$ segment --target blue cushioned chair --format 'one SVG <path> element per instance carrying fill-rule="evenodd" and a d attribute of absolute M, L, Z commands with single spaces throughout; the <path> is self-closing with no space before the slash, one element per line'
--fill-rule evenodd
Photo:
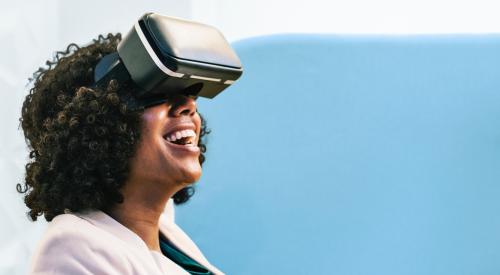
<path fill-rule="evenodd" d="M 234 44 L 246 71 L 240 80 L 214 100 L 199 99 L 199 110 L 205 116 L 212 131 L 208 139 L 207 161 L 194 198 L 185 206 L 178 207 L 177 220 L 200 246 L 210 260 L 228 274 L 314 274 L 413 275 L 500 274 L 500 35 L 411 36 L 276 35 L 243 40 Z"/>

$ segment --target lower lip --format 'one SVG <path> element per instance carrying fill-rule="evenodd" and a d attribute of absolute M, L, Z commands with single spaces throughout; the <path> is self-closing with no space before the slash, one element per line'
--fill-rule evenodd
<path fill-rule="evenodd" d="M 172 148 L 173 148 L 180 151 L 196 154 L 200 154 L 200 150 L 198 146 L 192 146 L 180 145 L 169 142 L 165 140 L 165 143 Z"/>

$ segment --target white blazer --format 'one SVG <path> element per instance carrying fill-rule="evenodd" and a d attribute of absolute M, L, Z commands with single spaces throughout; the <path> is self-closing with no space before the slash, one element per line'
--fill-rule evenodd
<path fill-rule="evenodd" d="M 30 274 L 43 275 L 55 274 L 86 275 L 98 275 L 102 274 L 113 275 L 158 275 L 162 274 L 175 275 L 190 275 L 185 270 L 159 252 L 150 250 L 145 243 L 138 235 L 100 210 L 84 213 L 69 213 L 56 216 L 50 223 L 35 251 L 31 261 Z M 187 255 L 204 266 L 215 274 L 223 274 L 219 269 L 211 265 L 191 239 L 174 223 L 174 215 L 173 200 L 170 199 L 159 221 L 160 232 L 182 251 Z"/>

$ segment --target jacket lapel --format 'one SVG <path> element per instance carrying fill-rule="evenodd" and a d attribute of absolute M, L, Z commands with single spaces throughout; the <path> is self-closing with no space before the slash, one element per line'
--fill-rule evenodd
<path fill-rule="evenodd" d="M 160 217 L 159 224 L 160 232 L 173 244 L 180 250 L 215 274 L 220 275 L 225 274 L 210 264 L 199 249 L 183 230 L 175 224 L 175 212 L 172 199 L 170 199 L 167 204 L 164 211 Z M 157 266 L 156 259 L 152 257 L 151 252 L 145 243 L 138 235 L 100 210 L 84 213 L 74 213 L 78 216 L 121 239 L 134 251 L 139 255 L 144 262 L 149 262 L 149 265 Z M 170 259 L 165 257 L 161 261 L 164 265 L 166 261 L 175 265 Z"/>
<path fill-rule="evenodd" d="M 219 275 L 223 275 L 224 273 L 213 266 L 207 260 L 199 249 L 192 240 L 188 237 L 184 231 L 175 224 L 174 217 L 175 217 L 174 210 L 173 201 L 174 200 L 170 199 L 166 207 L 164 212 L 161 216 L 159 222 L 160 232 L 173 244 L 180 250 L 190 257 L 194 260 L 201 264 L 213 273 Z"/>
<path fill-rule="evenodd" d="M 85 213 L 74 213 L 79 217 L 86 220 L 95 226 L 101 229 L 122 240 L 125 244 L 134 254 L 138 262 L 142 262 L 144 267 L 157 267 L 157 265 L 151 254 L 149 249 L 142 239 L 138 235 L 109 216 L 105 213 L 99 210 Z M 157 274 L 159 270 L 157 268 L 154 274 Z"/>

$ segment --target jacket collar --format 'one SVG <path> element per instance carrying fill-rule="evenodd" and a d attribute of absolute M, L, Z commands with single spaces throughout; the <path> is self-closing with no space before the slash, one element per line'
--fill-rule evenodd
<path fill-rule="evenodd" d="M 160 233 L 162 234 L 173 244 L 180 250 L 190 257 L 204 266 L 215 274 L 225 274 L 211 265 L 191 239 L 175 224 L 175 212 L 173 203 L 173 199 L 170 199 L 167 204 L 164 211 L 160 216 L 159 225 Z M 121 239 L 126 243 L 136 249 L 138 248 L 144 251 L 151 252 L 144 241 L 134 232 L 111 217 L 104 212 L 99 210 L 83 213 L 73 213 L 76 215 L 88 221 L 98 227 L 108 232 Z"/>
<path fill-rule="evenodd" d="M 201 264 L 213 273 L 219 275 L 225 274 L 209 263 L 197 246 L 194 243 L 186 234 L 183 230 L 178 227 L 173 220 L 167 218 L 166 214 L 163 218 L 160 218 L 160 232 L 173 244 L 180 250 L 190 257 L 194 260 Z"/>

